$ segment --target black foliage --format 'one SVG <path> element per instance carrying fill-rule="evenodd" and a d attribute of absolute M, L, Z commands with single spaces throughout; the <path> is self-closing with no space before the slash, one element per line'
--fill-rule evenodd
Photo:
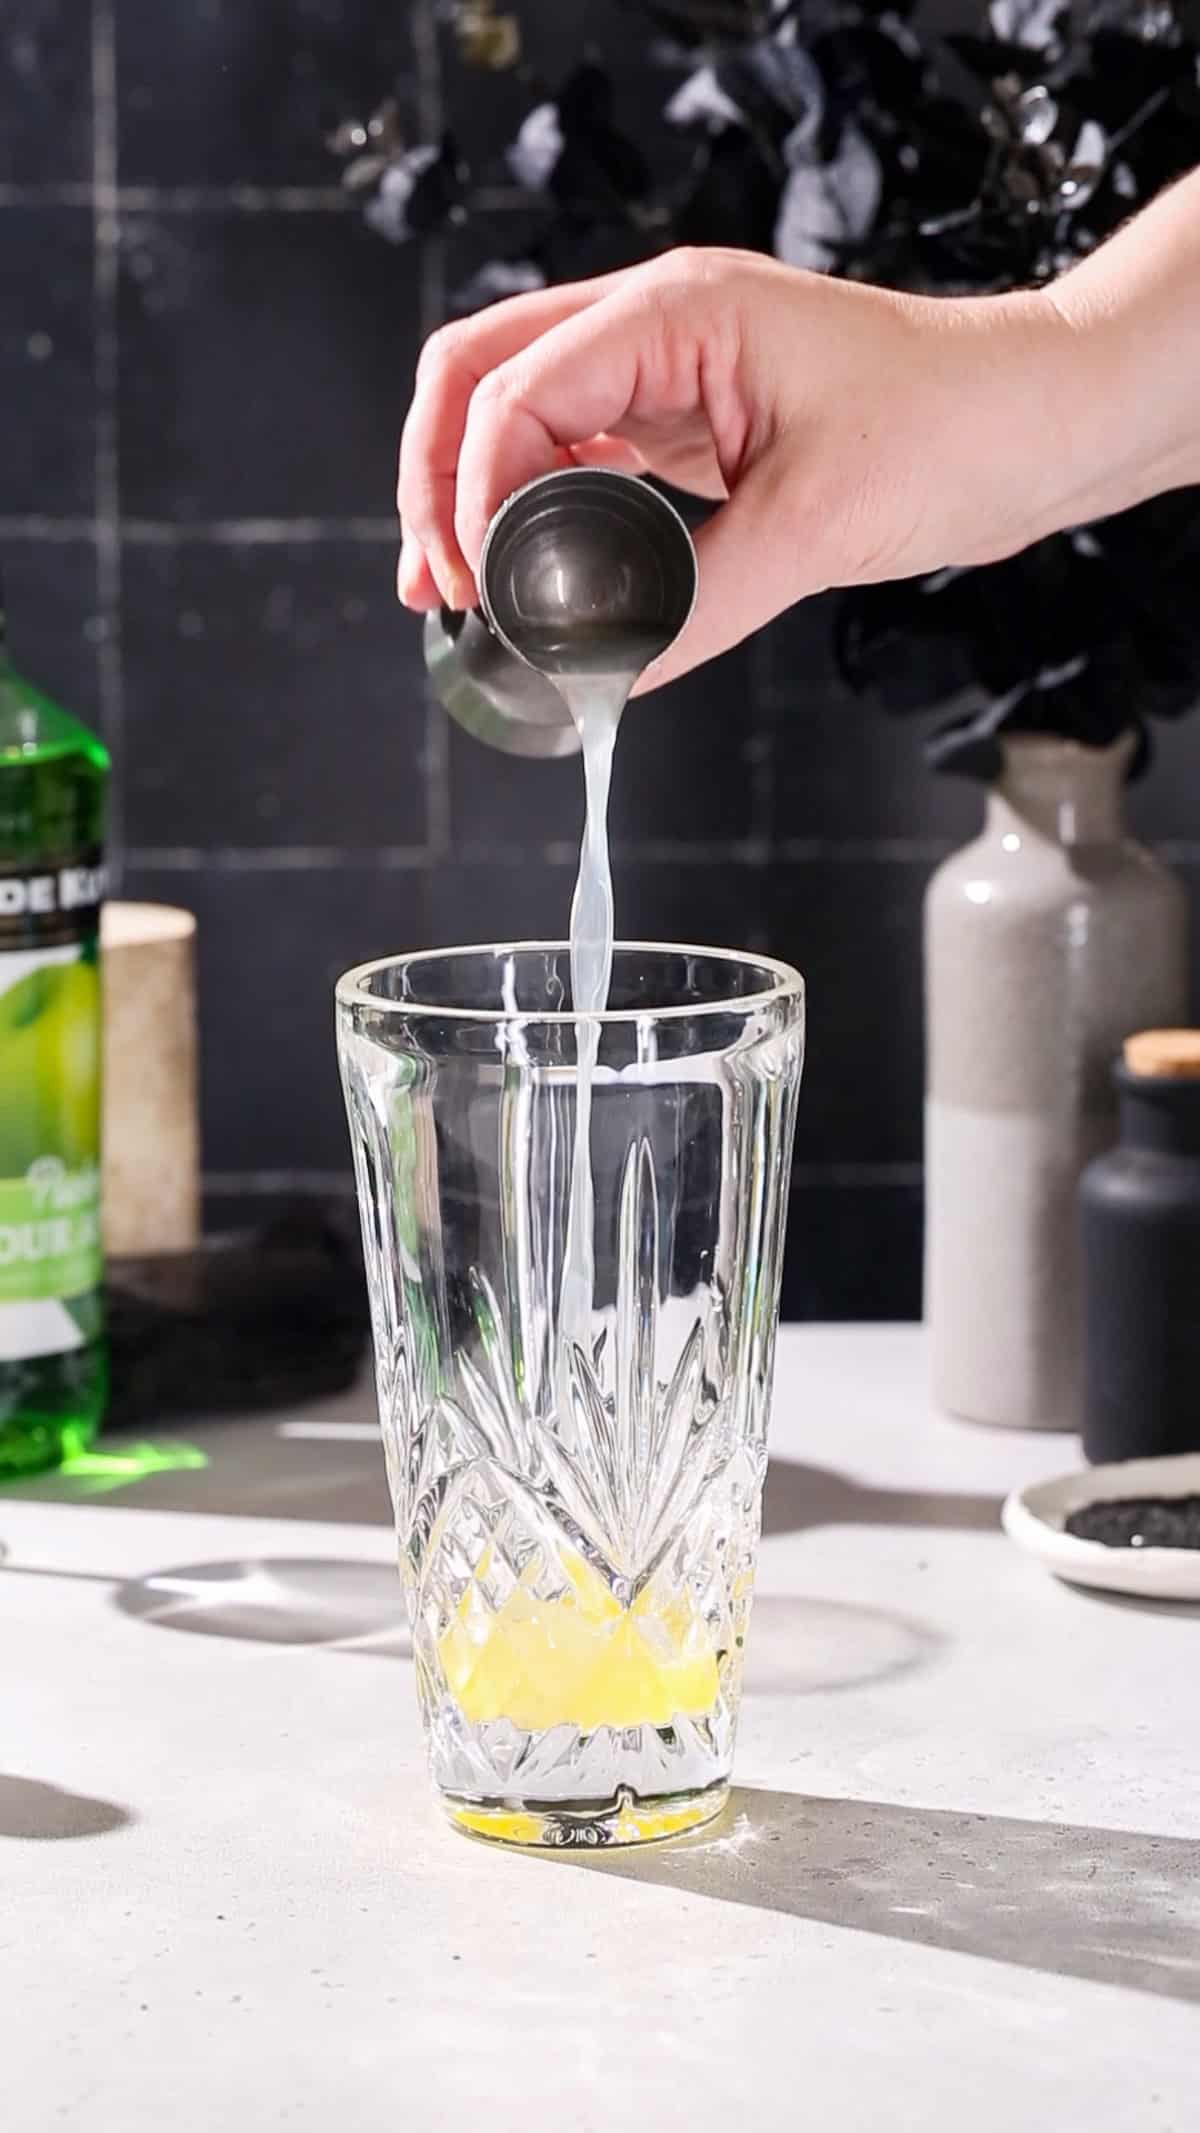
<path fill-rule="evenodd" d="M 631 207 L 647 198 L 651 183 L 649 167 L 639 147 L 614 124 L 612 81 L 597 64 L 583 64 L 569 78 L 555 102 L 564 145 L 549 180 L 549 190 L 564 212 L 581 223 L 626 218 Z"/>
<path fill-rule="evenodd" d="M 917 33 L 912 0 L 624 0 L 631 49 L 644 68 L 663 70 L 663 121 L 650 140 L 632 138 L 613 77 L 589 53 L 556 90 L 528 77 L 528 120 L 502 174 L 528 226 L 472 276 L 462 301 L 489 301 L 511 289 L 604 270 L 679 243 L 743 246 L 861 279 L 932 292 L 988 291 L 1046 282 L 1090 251 L 1160 189 L 1200 162 L 1200 0 L 992 0 L 976 31 L 932 40 Z M 1005 562 L 846 593 L 838 627 L 838 656 L 850 681 L 900 715 L 943 708 L 927 753 L 937 766 L 990 776 L 1005 730 L 1052 732 L 1099 746 L 1132 727 L 1139 739 L 1135 768 L 1148 757 L 1147 718 L 1180 716 L 1200 693 L 1200 492 L 1186 491 L 1048 540 Z M 426 146 L 405 136 L 397 99 L 363 123 L 347 120 L 331 143 L 375 228 L 401 242 L 465 221 L 492 226 L 495 177 L 470 175 L 471 141 Z M 845 227 L 833 240 L 806 222 L 814 172 L 836 167 L 856 178 Z"/>

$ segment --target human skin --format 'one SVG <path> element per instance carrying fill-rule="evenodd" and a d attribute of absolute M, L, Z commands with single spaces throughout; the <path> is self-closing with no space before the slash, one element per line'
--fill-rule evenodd
<path fill-rule="evenodd" d="M 398 497 L 402 534 L 398 595 L 411 609 L 472 606 L 482 538 L 495 508 L 520 484 L 571 461 L 651 472 L 719 504 L 697 537 L 701 587 L 690 625 L 642 684 L 654 687 L 728 648 L 800 598 L 820 590 L 993 561 L 1063 527 L 1106 515 L 1200 477 L 1200 171 L 1159 198 L 1098 251 L 1049 287 L 976 298 L 924 297 L 824 278 L 737 250 L 681 250 L 613 275 L 514 298 L 438 331 L 425 345 L 401 445 Z"/>

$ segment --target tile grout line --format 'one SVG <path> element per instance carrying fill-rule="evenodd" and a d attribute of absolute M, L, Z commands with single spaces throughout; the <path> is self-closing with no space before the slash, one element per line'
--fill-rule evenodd
<path fill-rule="evenodd" d="M 224 186 L 184 186 L 122 185 L 113 180 L 112 197 L 118 213 L 198 214 L 225 211 L 244 213 L 305 213 L 358 211 L 353 196 L 339 187 L 259 186 L 238 183 Z M 0 184 L 0 209 L 49 208 L 91 208 L 94 196 L 94 182 L 47 185 Z"/>
<path fill-rule="evenodd" d="M 173 547 L 202 543 L 233 546 L 288 544 L 304 545 L 329 540 L 396 543 L 396 520 L 363 516 L 347 518 L 232 518 L 185 522 L 125 517 L 119 522 L 122 545 Z M 0 538 L 37 542 L 61 542 L 95 539 L 97 531 L 96 518 L 0 514 Z"/>
<path fill-rule="evenodd" d="M 923 1165 L 914 1161 L 864 1162 L 830 1160 L 826 1162 L 799 1162 L 793 1167 L 792 1186 L 795 1190 L 832 1187 L 845 1190 L 909 1189 L 922 1183 Z M 345 1171 L 293 1169 L 203 1172 L 202 1187 L 210 1193 L 260 1192 L 266 1194 L 296 1190 L 353 1192 L 353 1174 L 348 1164 Z"/>
<path fill-rule="evenodd" d="M 111 876 L 119 884 L 123 855 L 123 758 L 124 693 L 121 642 L 121 554 L 118 425 L 119 346 L 117 313 L 120 229 L 117 178 L 118 173 L 115 0 L 92 0 L 91 30 L 93 177 L 92 181 L 95 426 L 94 484 L 96 597 L 101 632 L 97 652 L 98 689 L 103 739 L 113 758 L 106 844 Z"/>
<path fill-rule="evenodd" d="M 146 872 L 196 872 L 347 871 L 378 872 L 426 870 L 448 855 L 427 843 L 387 845 L 283 844 L 204 846 L 128 846 L 126 866 Z M 761 849 L 721 839 L 707 843 L 664 840 L 615 841 L 612 850 L 614 866 L 708 868 L 716 864 L 762 873 L 766 861 Z M 792 863 L 803 865 L 911 865 L 926 869 L 935 855 L 924 842 L 913 840 L 820 842 L 801 852 L 787 850 Z M 463 870 L 529 867 L 533 865 L 573 872 L 578 862 L 577 848 L 565 840 L 534 844 L 464 842 L 453 853 L 454 864 Z"/>
<path fill-rule="evenodd" d="M 427 683 L 423 764 L 426 810 L 426 834 L 430 857 L 435 861 L 448 855 L 451 847 L 449 729 L 445 711 Z M 417 98 L 417 118 L 422 140 L 440 139 L 444 125 L 443 89 L 437 23 L 432 0 L 414 0 L 411 15 Z M 445 263 L 443 239 L 435 238 L 423 244 L 420 263 L 420 320 L 423 337 L 436 329 L 445 319 Z"/>
<path fill-rule="evenodd" d="M 358 214 L 360 204 L 352 193 L 340 186 L 261 185 L 237 181 L 219 185 L 118 184 L 115 189 L 118 208 L 122 214 L 137 213 L 183 216 L 211 213 Z M 91 210 L 94 186 L 88 182 L 29 184 L 0 182 L 0 210 L 38 208 Z M 531 195 L 519 186 L 480 187 L 477 204 L 480 210 L 492 215 L 529 214 Z"/>
<path fill-rule="evenodd" d="M 302 1169 L 203 1172 L 201 1179 L 202 1190 L 210 1194 L 236 1194 L 240 1192 L 271 1194 L 303 1191 L 354 1194 L 353 1172 L 348 1165 L 345 1171 L 306 1170 Z"/>
<path fill-rule="evenodd" d="M 241 518 L 200 520 L 189 523 L 132 518 L 122 520 L 122 540 L 130 545 L 174 547 L 192 542 L 234 546 L 285 544 L 305 545 L 327 539 L 397 543 L 396 518 L 356 517 L 344 518 Z"/>
<path fill-rule="evenodd" d="M 814 1187 L 834 1187 L 847 1189 L 900 1188 L 921 1185 L 924 1173 L 921 1161 L 864 1161 L 831 1159 L 826 1161 L 799 1160 L 793 1166 L 791 1181 L 794 1191 Z"/>
<path fill-rule="evenodd" d="M 358 846 L 265 845 L 259 846 L 129 846 L 125 854 L 126 868 L 144 873 L 203 874 L 354 871 L 366 872 L 419 871 L 429 867 L 430 855 L 425 846 L 383 846 L 365 850 Z"/>

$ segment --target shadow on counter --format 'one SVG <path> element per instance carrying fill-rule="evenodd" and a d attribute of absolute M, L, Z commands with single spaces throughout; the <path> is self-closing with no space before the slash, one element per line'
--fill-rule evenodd
<path fill-rule="evenodd" d="M 151 1626 L 243 1641 L 329 1648 L 374 1657 L 410 1659 L 412 1650 L 397 1573 L 391 1566 L 331 1558 L 259 1558 L 176 1566 L 115 1586 L 113 1601 L 121 1611 Z M 921 1669 L 937 1655 L 944 1640 L 928 1626 L 907 1615 L 811 1595 L 762 1595 L 755 1603 L 746 1667 L 746 1695 L 799 1695 L 841 1691 Z"/>
<path fill-rule="evenodd" d="M 413 1655 L 399 1578 L 394 1565 L 334 1557 L 262 1557 L 174 1565 L 127 1581 L 87 1571 L 21 1563 L 0 1564 L 12 1576 L 89 1583 L 105 1591 L 118 1610 L 151 1627 L 237 1641 L 325 1649 L 360 1656 L 408 1660 Z M 946 1639 L 914 1616 L 813 1594 L 761 1594 L 755 1602 L 746 1663 L 746 1696 L 812 1695 L 852 1689 L 921 1669 L 936 1659 Z"/>
<path fill-rule="evenodd" d="M 839 1800 L 747 1787 L 737 1789 L 726 1816 L 713 1832 L 644 1850 L 545 1855 L 555 1862 L 842 1928 L 1200 2004 L 1200 1851 L 1192 1840 L 866 1801 Z"/>
<path fill-rule="evenodd" d="M 833 1469 L 782 1460 L 771 1460 L 764 1500 L 763 1535 L 775 1535 L 837 1524 L 984 1531 L 999 1531 L 1002 1497 L 993 1495 L 892 1489 L 859 1482 Z"/>
<path fill-rule="evenodd" d="M 39 1841 L 72 1840 L 111 1833 L 129 1825 L 134 1818 L 129 1811 L 112 1801 L 82 1795 L 30 1778 L 0 1771 L 0 1838 Z"/>
<path fill-rule="evenodd" d="M 216 1420 L 191 1426 L 188 1444 L 142 1445 L 120 1433 L 104 1436 L 84 1467 L 111 1471 L 56 1472 L 6 1484 L 0 1497 L 44 1502 L 134 1505 L 142 1509 L 389 1527 L 392 1520 L 382 1449 L 373 1415 L 374 1389 L 365 1383 L 353 1392 L 294 1414 Z M 836 1524 L 986 1531 L 999 1529 L 1000 1496 L 894 1490 L 860 1483 L 832 1469 L 774 1459 L 769 1468 L 762 1529 L 767 1537 Z"/>

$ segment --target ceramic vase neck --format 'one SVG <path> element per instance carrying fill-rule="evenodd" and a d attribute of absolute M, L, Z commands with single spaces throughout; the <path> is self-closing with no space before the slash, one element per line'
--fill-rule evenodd
<path fill-rule="evenodd" d="M 1030 736 L 1004 742 L 1004 771 L 988 796 L 988 827 L 999 835 L 1033 835 L 1067 847 L 1116 841 L 1123 835 L 1123 787 L 1134 744 L 1133 735 L 1123 735 L 1110 748 L 1098 749 L 1067 741 Z"/>

